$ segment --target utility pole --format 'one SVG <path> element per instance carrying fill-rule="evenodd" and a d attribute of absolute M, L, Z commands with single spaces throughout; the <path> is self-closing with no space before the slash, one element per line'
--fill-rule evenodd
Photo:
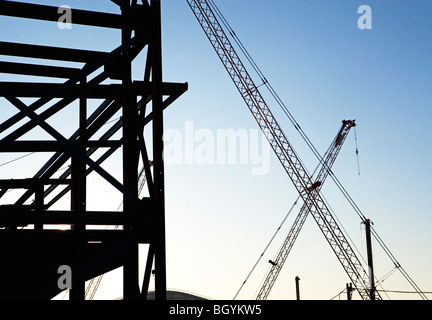
<path fill-rule="evenodd" d="M 365 224 L 366 234 L 367 253 L 368 261 L 369 272 L 370 288 L 370 300 L 375 300 L 375 286 L 374 279 L 373 262 L 372 253 L 371 232 L 371 224 L 372 222 L 368 219 L 366 219 L 362 222 Z"/>
<path fill-rule="evenodd" d="M 346 286 L 347 296 L 347 300 L 352 300 L 352 291 L 353 293 L 352 283 L 347 283 Z"/>
<path fill-rule="evenodd" d="M 296 299 L 299 300 L 300 300 L 300 295 L 299 282 L 300 278 L 297 276 L 295 277 L 296 289 Z"/>

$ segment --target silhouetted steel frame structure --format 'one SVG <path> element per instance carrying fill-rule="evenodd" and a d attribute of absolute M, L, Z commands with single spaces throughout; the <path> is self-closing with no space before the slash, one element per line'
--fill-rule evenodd
<path fill-rule="evenodd" d="M 51 83 L 0 82 L 0 95 L 20 111 L 9 119 L 1 119 L 0 135 L 23 119 L 30 120 L 0 139 L 0 154 L 4 152 L 52 152 L 53 156 L 32 178 L 24 179 L 0 180 L 0 199 L 10 189 L 25 189 L 16 203 L 0 206 L 0 253 L 2 257 L 1 273 L 6 273 L 0 289 L 0 298 L 49 299 L 59 292 L 56 281 L 59 276 L 53 268 L 59 264 L 70 264 L 72 268 L 72 285 L 70 300 L 84 300 L 85 281 L 123 265 L 123 299 L 146 299 L 151 273 L 155 275 L 156 300 L 166 299 L 165 229 L 163 144 L 163 110 L 187 90 L 187 83 L 163 83 L 162 78 L 161 15 L 160 0 L 143 0 L 141 5 L 135 0 L 110 0 L 119 6 L 121 14 L 115 14 L 72 9 L 72 24 L 109 28 L 121 30 L 121 45 L 110 52 L 105 52 L 5 42 L 0 41 L 0 55 L 84 63 L 82 69 L 76 68 L 0 61 L 0 73 L 16 74 L 67 79 L 63 84 Z M 123 194 L 123 212 L 88 211 L 86 207 L 87 176 L 95 171 Z M 0 15 L 57 22 L 59 18 L 57 7 L 0 0 Z M 48 119 L 75 101 L 79 101 L 79 128 L 68 139 L 48 123 Z M 121 147 L 123 154 L 123 182 L 118 181 L 100 165 Z M 132 80 L 132 61 L 147 46 L 147 58 L 143 82 Z M 140 243 L 150 244 L 142 288 L 139 288 L 138 247 Z M 140 157 L 145 169 L 149 196 L 141 199 L 138 195 L 138 168 Z M 52 140 L 26 141 L 19 138 L 37 126 L 52 136 Z M 49 210 L 52 205 L 71 192 L 71 210 L 59 211 Z M 148 154 L 143 132 L 149 122 L 152 128 L 152 155 Z M 120 109 L 123 116 L 97 139 L 92 140 L 93 136 L 108 127 L 107 122 Z M 90 230 L 87 225 L 123 225 L 123 230 Z M 87 115 L 87 99 L 104 99 L 92 114 Z M 42 227 L 47 224 L 71 224 L 71 230 L 47 230 Z M 58 179 L 52 176 L 69 160 L 72 164 Z M 57 102 L 44 111 L 35 113 L 40 108 L 58 97 Z M 28 97 L 39 99 L 27 106 L 19 99 Z M 118 84 L 102 84 L 107 79 L 121 80 Z M 94 160 L 95 151 L 107 150 Z M 122 131 L 122 138 L 115 140 L 111 137 Z M 60 188 L 58 193 L 48 202 L 47 197 Z M 35 195 L 32 205 L 23 204 Z M 22 229 L 30 225 L 34 225 L 34 229 Z M 145 111 L 151 103 L 151 112 Z M 150 156 L 153 166 L 153 171 L 150 167 Z M 25 269 L 22 263 L 30 263 Z"/>

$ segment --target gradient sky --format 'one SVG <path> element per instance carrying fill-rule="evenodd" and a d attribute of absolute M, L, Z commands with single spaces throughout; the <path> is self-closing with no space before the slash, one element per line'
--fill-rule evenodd
<path fill-rule="evenodd" d="M 333 168 L 335 174 L 365 215 L 373 221 L 374 228 L 399 262 L 423 291 L 432 291 L 432 244 L 430 199 L 432 175 L 430 170 L 432 126 L 432 59 L 431 30 L 432 3 L 428 0 L 403 1 L 399 0 L 364 1 L 344 0 L 217 0 L 216 3 L 265 75 L 318 150 L 324 154 L 344 119 L 356 119 L 360 170 L 358 175 L 354 130 L 350 133 Z M 190 291 L 216 299 L 232 299 L 273 234 L 297 197 L 295 189 L 274 154 L 269 152 L 269 172 L 263 175 L 252 175 L 253 163 L 218 164 L 174 163 L 166 165 L 167 287 Z M 194 131 L 217 134 L 218 130 L 246 130 L 249 134 L 258 127 L 185 1 L 179 0 L 162 0 L 164 81 L 189 83 L 189 90 L 165 112 L 165 128 L 186 137 L 187 128 L 192 122 Z M 301 299 L 330 299 L 338 295 L 349 280 L 313 219 L 309 217 L 268 299 L 295 299 L 295 276 L 300 276 Z M 119 42 L 117 33 L 74 26 L 72 30 L 58 30 L 55 23 L 33 23 L 1 17 L 0 32 L 3 41 L 16 41 L 111 51 Z M 366 256 L 364 229 L 359 218 L 329 179 L 322 191 L 350 239 L 362 255 Z M 274 258 L 299 209 L 300 205 L 292 213 L 240 294 L 238 299 L 253 299 L 269 267 L 268 260 Z M 375 273 L 377 280 L 394 271 L 382 284 L 384 289 L 394 291 L 409 291 L 413 290 L 378 245 L 373 241 Z M 312 172 L 318 161 L 262 86 L 265 99 L 308 170 Z M 121 296 L 121 273 L 117 271 L 105 276 L 95 299 L 111 299 Z M 119 206 L 120 196 L 112 189 L 100 183 L 101 189 L 91 195 L 95 208 L 113 210 Z M 49 1 L 43 2 L 52 5 L 66 4 L 78 8 L 116 12 L 116 6 L 105 0 L 86 1 L 82 0 Z M 360 30 L 357 25 L 359 5 L 368 4 L 372 10 L 372 30 Z M 1 178 L 30 175 L 34 170 L 19 172 L 18 162 L 0 168 Z M 420 299 L 416 294 L 382 293 L 385 299 Z M 142 80 L 141 65 L 135 79 Z M 24 164 L 34 156 L 19 160 Z M 59 123 L 68 123 L 64 118 L 58 118 Z M 201 141 L 195 141 L 193 147 L 198 148 Z M 260 79 L 251 73 L 258 85 Z M 1 112 L 1 120 L 9 114 Z"/>

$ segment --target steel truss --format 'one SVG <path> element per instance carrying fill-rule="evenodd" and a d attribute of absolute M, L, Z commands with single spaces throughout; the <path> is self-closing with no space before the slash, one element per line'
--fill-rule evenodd
<path fill-rule="evenodd" d="M 6 120 L 0 113 L 0 153 L 24 153 L 51 154 L 51 158 L 29 178 L 0 180 L 0 198 L 4 199 L 7 192 L 12 190 L 21 193 L 17 200 L 0 206 L 0 252 L 2 259 L 0 266 L 0 299 L 50 299 L 60 292 L 58 266 L 69 265 L 72 271 L 72 288 L 69 295 L 71 300 L 84 300 L 85 281 L 119 267 L 123 267 L 123 299 L 146 299 L 151 275 L 155 275 L 156 299 L 166 299 L 165 229 L 163 142 L 163 111 L 187 90 L 187 83 L 166 83 L 162 81 L 162 60 L 160 0 L 150 0 L 138 5 L 137 0 L 112 0 L 119 8 L 119 14 L 72 9 L 72 24 L 120 30 L 122 42 L 110 52 L 46 46 L 22 43 L 0 42 L 0 55 L 13 58 L 0 62 L 0 73 L 51 78 L 57 82 L 0 82 L 0 105 L 9 104 L 19 111 Z M 123 195 L 123 207 L 121 211 L 89 211 L 86 206 L 90 193 L 87 176 L 95 172 Z M 59 18 L 57 7 L 0 0 L 0 15 L 57 22 Z M 74 103 L 77 107 L 78 126 L 72 135 L 64 136 L 61 125 L 52 119 Z M 117 151 L 121 154 L 122 182 L 102 164 Z M 149 248 L 143 278 L 143 283 L 139 283 L 138 244 L 148 244 Z M 140 53 L 146 54 L 144 77 L 142 81 L 133 80 L 133 63 Z M 140 199 L 138 189 L 139 163 L 143 163 L 149 193 Z M 50 135 L 49 139 L 33 141 L 26 140 L 26 135 L 36 128 Z M 51 209 L 63 199 L 68 199 L 71 208 L 64 210 Z M 34 63 L 40 59 L 61 62 L 63 66 Z M 116 229 L 90 228 L 94 225 L 107 226 L 124 226 Z M 100 100 L 100 104 L 90 113 L 89 103 Z M 150 124 L 151 139 L 144 137 L 144 129 Z M 29 105 L 23 102 L 28 98 L 34 99 Z M 67 169 L 58 174 L 59 169 L 66 165 Z M 46 229 L 46 225 L 54 225 L 58 228 Z M 70 67 L 73 62 L 81 67 Z M 71 227 L 61 231 L 65 224 Z M 116 114 L 121 116 L 112 122 Z"/>

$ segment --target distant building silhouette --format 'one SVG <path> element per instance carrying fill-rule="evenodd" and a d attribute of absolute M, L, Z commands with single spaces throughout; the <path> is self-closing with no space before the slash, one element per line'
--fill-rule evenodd
<path fill-rule="evenodd" d="M 196 295 L 196 294 L 188 292 L 175 290 L 167 290 L 167 300 L 210 300 L 210 298 Z M 155 300 L 155 292 L 153 291 L 149 291 L 147 295 L 147 299 L 150 300 Z"/>

